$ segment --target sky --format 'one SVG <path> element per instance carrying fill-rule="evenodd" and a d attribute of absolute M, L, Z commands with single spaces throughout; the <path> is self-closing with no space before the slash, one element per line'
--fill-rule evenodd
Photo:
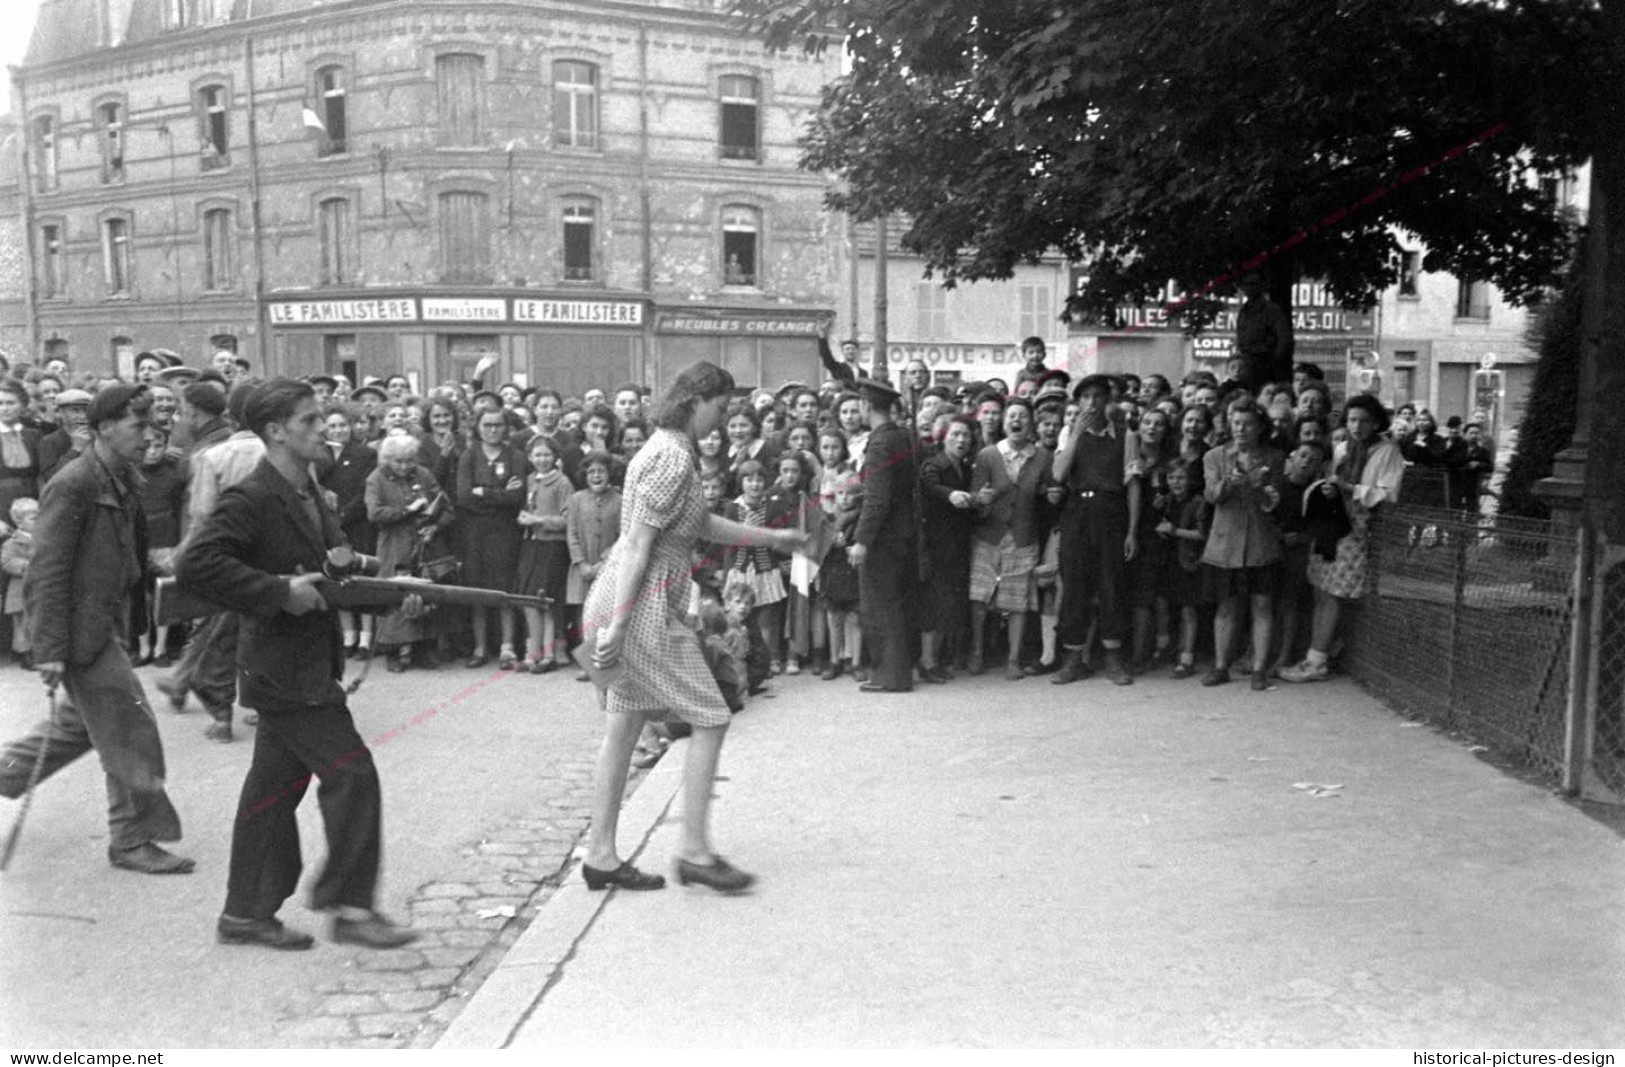
<path fill-rule="evenodd" d="M 25 55 L 39 0 L 0 0 L 0 64 L 9 66 L 21 64 Z"/>

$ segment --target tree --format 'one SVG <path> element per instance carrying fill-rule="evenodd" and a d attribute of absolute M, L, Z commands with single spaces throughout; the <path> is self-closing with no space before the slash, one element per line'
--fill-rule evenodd
<path fill-rule="evenodd" d="M 1426 242 L 1424 268 L 1492 281 L 1513 301 L 1528 300 L 1549 285 L 1573 246 L 1572 224 L 1542 194 L 1533 176 L 1564 170 L 1586 157 L 1590 107 L 1586 90 L 1604 59 L 1592 41 L 1599 17 L 1592 0 L 1230 0 L 1169 0 L 1160 4 L 1093 0 L 735 0 L 773 47 L 847 45 L 851 72 L 829 86 L 803 140 L 805 165 L 843 179 L 829 206 L 864 219 L 897 212 L 912 220 L 902 242 L 946 281 L 1009 278 L 1015 265 L 1056 248 L 1090 270 L 1070 309 L 1109 320 L 1116 306 L 1149 298 L 1171 279 L 1190 294 L 1193 322 L 1205 321 L 1240 270 L 1261 269 L 1279 299 L 1299 277 L 1322 278 L 1343 302 L 1361 306 L 1397 278 L 1395 226 Z"/>
<path fill-rule="evenodd" d="M 1498 514 L 1545 520 L 1550 515 L 1550 505 L 1533 491 L 1539 482 L 1552 474 L 1556 456 L 1571 443 L 1576 427 L 1580 369 L 1582 358 L 1582 301 L 1586 276 L 1583 257 L 1578 257 L 1567 272 L 1556 297 L 1543 303 L 1531 321 L 1527 342 L 1539 353 L 1525 408 L 1518 424 L 1517 445 L 1502 486 Z"/>

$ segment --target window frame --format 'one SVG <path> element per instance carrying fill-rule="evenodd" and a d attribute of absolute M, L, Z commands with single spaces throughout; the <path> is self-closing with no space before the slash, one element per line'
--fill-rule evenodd
<path fill-rule="evenodd" d="M 126 178 L 129 118 L 128 102 L 123 95 L 101 96 L 93 102 L 92 114 L 100 153 L 100 181 L 104 184 L 121 184 Z M 108 109 L 117 109 L 116 121 L 109 121 Z"/>
<path fill-rule="evenodd" d="M 206 172 L 222 171 L 230 168 L 232 162 L 231 155 L 233 87 L 229 76 L 221 74 L 209 74 L 192 81 L 191 99 L 195 117 L 199 145 L 200 169 Z M 218 93 L 218 109 L 210 105 L 210 94 Z M 214 127 L 216 115 L 219 123 L 218 141 Z"/>
<path fill-rule="evenodd" d="M 104 212 L 98 216 L 98 239 L 102 250 L 104 294 L 108 299 L 131 299 L 134 295 L 135 263 L 135 241 L 134 212 L 120 209 Z M 112 232 L 115 225 L 122 227 L 122 239 L 116 241 Z M 123 284 L 115 284 L 115 274 L 122 276 L 116 280 Z"/>
<path fill-rule="evenodd" d="M 35 225 L 39 251 L 40 270 L 35 279 L 36 291 L 40 300 L 60 300 L 68 298 L 66 245 L 68 232 L 65 218 L 58 216 L 36 218 Z M 47 230 L 56 230 L 55 250 L 47 237 Z"/>
<path fill-rule="evenodd" d="M 1458 288 L 1455 312 L 1456 321 L 1479 323 L 1488 323 L 1491 316 L 1491 301 L 1487 282 L 1477 279 L 1457 278 Z"/>
<path fill-rule="evenodd" d="M 1399 275 L 1396 282 L 1398 298 L 1409 300 L 1420 300 L 1419 287 L 1422 255 L 1419 250 L 1409 249 L 1401 249 L 1399 255 Z"/>
<path fill-rule="evenodd" d="M 1055 313 L 1054 289 L 1052 285 L 1039 282 L 1017 282 L 1018 336 L 1025 337 L 1036 336 L 1048 340 L 1059 320 Z M 1040 295 L 1045 306 L 1041 313 L 1038 307 Z M 946 304 L 946 293 L 944 293 L 944 308 Z M 1027 305 L 1031 298 L 1031 307 Z"/>
<path fill-rule="evenodd" d="M 552 59 L 549 68 L 552 115 L 551 134 L 553 147 L 575 151 L 600 151 L 602 147 L 602 95 L 604 65 L 597 60 L 576 56 L 560 56 Z M 588 82 L 562 80 L 561 69 L 578 68 L 591 74 Z M 578 105 L 584 96 L 590 102 L 584 110 Z M 587 128 L 583 135 L 581 119 L 584 114 Z M 567 132 L 568 136 L 561 136 L 561 131 Z"/>
<path fill-rule="evenodd" d="M 53 107 L 36 111 L 29 117 L 28 134 L 30 150 L 30 161 L 33 167 L 34 190 L 38 194 L 46 194 L 56 191 L 60 184 L 60 163 L 61 117 L 59 109 Z"/>
<path fill-rule="evenodd" d="M 763 155 L 762 132 L 764 81 L 757 73 L 725 72 L 717 76 L 718 108 L 718 155 L 721 160 L 760 163 Z M 728 139 L 730 108 L 742 108 L 746 106 L 751 109 L 751 142 L 749 146 L 731 145 Z M 729 94 L 725 86 L 731 81 L 749 81 L 754 94 L 748 98 Z"/>
<path fill-rule="evenodd" d="M 199 242 L 199 274 L 202 292 L 206 294 L 234 293 L 240 289 L 240 277 L 238 271 L 238 231 L 237 206 L 235 202 L 212 199 L 200 202 L 197 206 L 197 215 Z M 213 218 L 224 214 L 223 230 L 217 235 L 213 229 Z"/>
<path fill-rule="evenodd" d="M 317 147 L 318 158 L 347 155 L 349 151 L 351 68 L 348 62 L 337 58 L 322 57 L 314 62 L 312 70 L 312 99 L 318 106 L 315 110 L 323 124 L 325 135 Z M 341 128 L 339 137 L 334 136 L 334 104 L 337 100 L 337 123 Z M 336 71 L 335 86 L 325 85 L 325 76 Z"/>
<path fill-rule="evenodd" d="M 484 140 L 489 109 L 488 90 L 495 72 L 492 58 L 484 48 L 448 43 L 434 51 L 431 65 L 436 92 L 436 112 L 435 143 L 437 148 L 468 149 L 481 147 Z M 474 92 L 472 96 L 472 121 L 465 123 L 450 121 L 447 114 L 448 84 L 443 73 L 450 69 L 448 61 L 457 58 L 470 58 L 478 61 L 478 76 L 474 82 Z"/>
<path fill-rule="evenodd" d="M 494 188 L 488 183 L 464 180 L 436 184 L 433 189 L 440 282 L 451 285 L 488 285 L 494 283 L 496 264 L 494 204 Z M 452 242 L 447 241 L 447 198 L 456 195 L 479 196 L 484 202 L 483 225 L 483 263 L 471 264 L 465 267 L 456 267 L 451 260 Z"/>
<path fill-rule="evenodd" d="M 925 279 L 915 283 L 916 321 L 916 341 L 945 341 L 948 330 L 947 290 L 939 284 Z"/>
<path fill-rule="evenodd" d="M 559 275 L 562 282 L 574 285 L 601 284 L 603 280 L 600 237 L 603 214 L 603 197 L 588 193 L 568 193 L 559 197 L 557 218 L 560 226 L 560 242 Z M 583 273 L 572 274 L 570 259 L 570 232 L 572 224 L 571 213 L 582 209 L 589 213 L 587 243 L 588 265 Z"/>
<path fill-rule="evenodd" d="M 359 277 L 359 195 L 352 189 L 329 189 L 319 191 L 312 196 L 313 223 L 317 239 L 319 280 L 318 286 L 332 288 L 356 284 Z M 339 202 L 345 205 L 344 231 L 335 243 L 329 237 L 326 205 Z"/>
<path fill-rule="evenodd" d="M 762 206 L 745 201 L 729 200 L 719 205 L 720 261 L 722 284 L 724 288 L 762 288 L 765 242 L 765 212 Z M 729 262 L 732 254 L 729 247 L 729 233 L 752 233 L 751 262 L 748 271 L 742 269 L 737 276 L 731 272 Z M 730 228 L 729 216 L 731 212 L 747 213 L 752 224 L 751 229 Z"/>

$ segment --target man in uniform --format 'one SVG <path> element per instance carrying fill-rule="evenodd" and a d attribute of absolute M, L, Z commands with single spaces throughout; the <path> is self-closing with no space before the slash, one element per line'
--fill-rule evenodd
<path fill-rule="evenodd" d="M 418 934 L 386 919 L 373 908 L 381 854 L 381 790 L 373 757 L 356 728 L 341 687 L 342 643 L 337 616 L 328 609 L 317 586 L 329 549 L 346 544 L 336 516 L 309 471 L 325 451 L 322 413 L 310 384 L 279 377 L 256 388 L 245 405 L 245 424 L 263 439 L 266 456 L 246 479 L 223 492 L 218 504 L 181 557 L 177 578 L 184 588 L 241 615 L 237 652 L 241 702 L 261 713 L 254 749 L 234 824 L 226 904 L 216 926 L 219 941 L 289 950 L 310 948 L 313 938 L 283 926 L 276 913 L 297 887 L 302 868 L 296 810 L 312 777 L 317 779 L 327 842 L 327 863 L 312 890 L 312 907 L 333 912 L 332 939 L 374 948 L 394 948 L 413 942 Z"/>
<path fill-rule="evenodd" d="M 65 466 L 45 489 L 35 531 L 35 551 L 24 581 L 25 606 L 32 623 L 35 666 L 50 690 L 61 684 L 68 698 L 53 709 L 52 717 L 0 752 L 0 796 L 20 797 L 44 747 L 41 781 L 94 747 L 104 767 L 109 804 L 109 860 L 114 866 L 149 874 L 189 874 L 195 863 L 158 845 L 182 837 L 179 817 L 166 793 L 164 753 L 156 721 L 125 650 L 131 591 L 142 579 L 147 553 L 144 518 L 135 470 L 146 447 L 151 401 L 145 386 L 122 384 L 103 389 L 88 405 L 91 446 Z"/>
<path fill-rule="evenodd" d="M 913 435 L 892 421 L 900 394 L 884 382 L 865 378 L 858 380 L 857 391 L 870 431 L 862 465 L 863 506 L 848 556 L 860 575 L 860 602 L 865 641 L 875 668 L 860 689 L 872 692 L 907 692 L 914 686 L 907 609 L 918 581 L 915 443 Z"/>

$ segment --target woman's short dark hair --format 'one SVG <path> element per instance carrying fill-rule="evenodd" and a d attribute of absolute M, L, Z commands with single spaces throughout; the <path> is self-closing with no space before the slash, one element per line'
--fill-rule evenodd
<path fill-rule="evenodd" d="M 432 396 L 424 406 L 420 421 L 423 432 L 427 433 L 431 432 L 431 415 L 436 408 L 443 408 L 451 413 L 452 419 L 452 432 L 457 432 L 461 422 L 461 415 L 456 404 L 444 397 L 438 396 Z"/>
<path fill-rule="evenodd" d="M 1369 394 L 1360 394 L 1346 400 L 1344 419 L 1346 424 L 1348 412 L 1357 409 L 1366 411 L 1371 417 L 1375 425 L 1375 432 L 1379 434 L 1387 431 L 1391 423 L 1391 415 L 1378 398 Z"/>
<path fill-rule="evenodd" d="M 581 420 L 581 427 L 584 431 L 587 421 L 597 418 L 604 421 L 607 425 L 605 440 L 612 443 L 618 441 L 619 427 L 619 422 L 613 410 L 607 404 L 595 403 L 583 409 Z"/>
<path fill-rule="evenodd" d="M 593 449 L 587 453 L 580 462 L 579 469 L 583 476 L 592 466 L 601 466 L 608 472 L 612 474 L 615 467 L 614 457 L 607 451 L 600 449 Z"/>
<path fill-rule="evenodd" d="M 646 441 L 651 435 L 651 429 L 649 424 L 643 417 L 633 416 L 618 428 L 616 439 L 618 444 L 627 430 L 636 428 L 642 432 Z"/>
<path fill-rule="evenodd" d="M 564 398 L 557 390 L 547 387 L 543 387 L 532 390 L 532 394 L 529 399 L 532 406 L 537 402 L 544 397 L 550 397 L 562 406 L 564 402 Z"/>
<path fill-rule="evenodd" d="M 656 427 L 672 430 L 686 430 L 694 412 L 699 404 L 730 393 L 735 387 L 735 380 L 729 372 L 714 364 L 702 361 L 686 367 L 678 374 L 665 394 L 653 421 Z"/>
<path fill-rule="evenodd" d="M 767 470 L 765 466 L 759 459 L 751 458 L 739 464 L 734 473 L 735 479 L 742 484 L 744 478 L 753 475 L 761 475 L 764 479 L 768 478 Z"/>
<path fill-rule="evenodd" d="M 762 417 L 748 400 L 741 399 L 730 404 L 727 410 L 724 425 L 737 417 L 744 417 L 751 422 L 754 434 L 759 436 L 762 429 Z"/>
<path fill-rule="evenodd" d="M 0 392 L 9 393 L 15 397 L 25 409 L 29 405 L 30 397 L 26 386 L 21 382 L 11 378 L 0 379 Z"/>

